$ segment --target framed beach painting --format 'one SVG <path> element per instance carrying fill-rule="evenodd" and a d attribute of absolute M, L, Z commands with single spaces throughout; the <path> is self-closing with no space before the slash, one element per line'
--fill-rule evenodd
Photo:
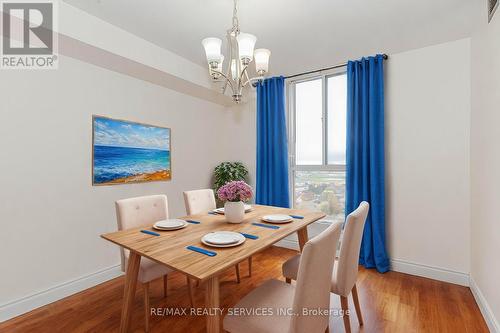
<path fill-rule="evenodd" d="M 171 179 L 171 130 L 168 128 L 93 115 L 93 120 L 92 179 L 93 185 L 110 185 L 145 182 L 166 181 Z"/>

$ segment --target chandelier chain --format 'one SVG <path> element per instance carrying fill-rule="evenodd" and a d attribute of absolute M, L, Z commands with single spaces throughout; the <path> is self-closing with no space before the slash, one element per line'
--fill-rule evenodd
<path fill-rule="evenodd" d="M 239 33 L 239 21 L 237 15 L 237 0 L 234 0 L 233 15 L 232 22 L 233 26 L 232 28 L 232 32 Z"/>

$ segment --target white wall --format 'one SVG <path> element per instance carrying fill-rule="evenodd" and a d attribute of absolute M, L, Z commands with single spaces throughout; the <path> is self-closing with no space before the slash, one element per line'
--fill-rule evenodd
<path fill-rule="evenodd" d="M 79 278 L 116 266 L 119 262 L 118 248 L 98 236 L 103 233 L 116 230 L 114 203 L 116 199 L 149 194 L 164 193 L 168 194 L 171 216 L 185 215 L 182 191 L 210 186 L 212 170 L 221 161 L 234 159 L 234 143 L 240 135 L 247 135 L 252 115 L 245 114 L 243 120 L 234 110 L 179 93 L 136 79 L 62 56 L 58 70 L 46 71 L 2 71 L 0 78 L 0 92 L 1 132 L 0 149 L 2 156 L 0 166 L 0 218 L 2 225 L 0 236 L 0 250 L 3 254 L 0 280 L 0 320 L 26 309 L 26 304 L 1 308 L 6 304 Z M 170 127 L 172 131 L 172 181 L 164 182 L 95 187 L 91 187 L 91 114 L 102 115 Z M 36 305 L 38 301 L 31 299 L 27 305 Z M 244 131 L 237 130 L 245 124 Z"/>
<path fill-rule="evenodd" d="M 230 136 L 229 138 L 224 138 L 230 140 L 228 152 L 230 157 L 229 159 L 233 161 L 242 161 L 249 171 L 249 183 L 255 188 L 256 154 L 256 98 L 255 90 L 249 88 L 245 93 L 245 103 L 238 105 L 232 107 L 228 122 L 232 125 L 226 128 L 226 134 Z"/>
<path fill-rule="evenodd" d="M 500 121 L 500 14 L 499 9 L 489 25 L 483 7 L 481 17 L 478 21 L 478 26 L 472 38 L 472 107 L 471 130 L 471 230 L 472 241 L 471 280 L 471 286 L 476 288 L 475 295 L 492 332 L 500 332 L 500 293 L 498 289 L 498 283 L 500 279 L 500 220 L 497 208 L 500 200 L 500 131 L 499 127 Z"/>
<path fill-rule="evenodd" d="M 469 218 L 470 212 L 469 171 L 470 81 L 470 39 L 456 41 L 391 55 L 386 66 L 386 126 L 387 154 L 386 159 L 387 201 L 387 231 L 390 257 L 396 270 L 407 269 L 413 264 L 428 266 L 460 273 L 455 275 L 460 279 L 457 283 L 466 283 L 469 270 L 470 243 L 469 238 Z"/>

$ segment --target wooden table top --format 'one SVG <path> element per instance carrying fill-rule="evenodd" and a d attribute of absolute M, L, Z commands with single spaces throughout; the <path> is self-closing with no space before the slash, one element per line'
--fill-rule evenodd
<path fill-rule="evenodd" d="M 320 219 L 325 217 L 324 213 L 304 210 L 282 208 L 269 206 L 253 205 L 253 210 L 245 215 L 245 220 L 239 224 L 226 223 L 224 215 L 212 215 L 208 214 L 185 216 L 180 219 L 198 220 L 201 224 L 190 224 L 182 229 L 171 231 L 157 231 L 150 226 L 131 229 L 100 235 L 105 239 L 157 262 L 184 273 L 193 278 L 202 280 L 217 274 L 295 232 Z M 241 245 L 229 248 L 215 248 L 206 246 L 201 243 L 201 237 L 210 232 L 223 230 L 247 233 L 258 236 L 257 240 L 248 239 Z M 279 224 L 280 229 L 271 229 L 252 225 L 253 221 L 266 224 L 259 218 L 269 214 L 303 215 L 304 219 L 294 219 L 292 223 Z M 186 249 L 190 245 L 207 249 L 216 252 L 217 256 L 211 257 Z M 153 230 L 162 236 L 153 236 L 140 232 L 140 230 Z"/>

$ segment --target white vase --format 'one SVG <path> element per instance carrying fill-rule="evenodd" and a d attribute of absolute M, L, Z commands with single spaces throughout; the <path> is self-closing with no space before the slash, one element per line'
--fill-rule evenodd
<path fill-rule="evenodd" d="M 224 212 L 226 219 L 229 223 L 240 223 L 244 220 L 245 210 L 244 203 L 241 201 L 235 202 L 231 202 L 227 201 L 225 204 L 224 208 Z"/>

